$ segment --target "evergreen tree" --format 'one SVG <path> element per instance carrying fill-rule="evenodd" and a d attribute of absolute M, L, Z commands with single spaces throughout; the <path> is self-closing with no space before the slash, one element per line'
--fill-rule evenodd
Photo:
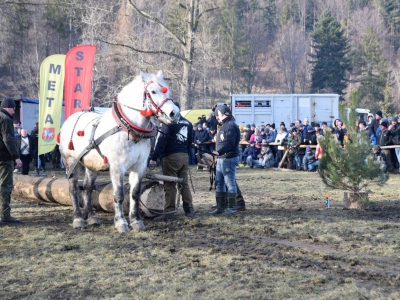
<path fill-rule="evenodd" d="M 324 11 L 316 24 L 314 32 L 312 36 L 313 42 L 312 44 L 313 52 L 310 56 L 312 65 L 313 65 L 311 82 L 311 91 L 319 93 L 322 92 L 327 92 L 339 94 L 342 100 L 344 94 L 343 90 L 347 88 L 346 72 L 350 70 L 350 60 L 346 57 L 349 51 L 347 38 L 346 40 L 343 30 L 340 28 L 340 24 L 335 20 L 329 12 Z"/>
<path fill-rule="evenodd" d="M 359 50 L 355 54 L 354 63 L 357 68 L 356 77 L 357 75 L 357 81 L 361 84 L 359 88 L 359 96 L 371 110 L 376 110 L 380 108 L 384 102 L 391 102 L 391 98 L 388 94 L 388 89 L 393 85 L 390 71 L 388 71 L 387 61 L 382 54 L 380 40 L 378 34 L 372 27 L 368 27 L 360 42 Z"/>
<path fill-rule="evenodd" d="M 227 65 L 228 71 L 229 69 L 230 81 L 229 92 L 234 93 L 235 86 L 238 87 L 239 77 L 245 67 L 245 60 L 244 60 L 246 53 L 250 51 L 250 44 L 243 23 L 243 14 L 247 3 L 243 0 L 235 0 L 233 4 L 226 3 L 227 9 L 223 10 L 221 14 L 221 25 L 224 38 L 224 45 L 223 45 L 226 57 Z"/>
<path fill-rule="evenodd" d="M 400 17 L 399 0 L 379 0 L 379 4 L 380 8 L 379 9 L 385 22 L 386 27 L 389 29 L 389 35 L 391 46 L 392 44 L 394 48 L 394 52 L 397 52 L 400 46 L 399 38 L 400 34 Z"/>
<path fill-rule="evenodd" d="M 319 174 L 323 182 L 328 186 L 332 188 L 345 190 L 355 192 L 359 192 L 367 187 L 370 183 L 374 182 L 381 185 L 387 181 L 388 177 L 381 168 L 381 165 L 375 162 L 371 153 L 371 146 L 369 137 L 366 131 L 358 134 L 360 135 L 352 141 L 350 140 L 345 141 L 345 147 L 342 149 L 331 133 L 327 131 L 324 139 L 320 140 L 321 145 L 325 151 L 319 165 Z"/>

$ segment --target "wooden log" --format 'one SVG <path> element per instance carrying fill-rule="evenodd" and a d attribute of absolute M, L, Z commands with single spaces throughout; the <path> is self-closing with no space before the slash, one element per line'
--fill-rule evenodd
<path fill-rule="evenodd" d="M 288 148 L 290 147 L 285 147 L 286 149 L 286 151 L 285 151 L 283 156 L 278 166 L 278 168 L 281 168 L 288 154 L 290 149 Z"/>
<path fill-rule="evenodd" d="M 69 194 L 69 186 L 67 178 L 56 178 L 29 176 L 14 174 L 14 188 L 12 193 L 12 197 L 17 198 L 21 198 L 58 204 L 72 206 L 72 203 Z M 111 182 L 96 182 L 92 194 L 92 202 L 94 209 L 109 212 L 114 212 L 114 203 L 113 188 Z M 157 204 L 150 203 L 152 198 L 157 199 L 164 196 L 162 185 L 157 181 L 150 183 L 148 182 L 143 185 L 142 194 L 148 189 L 152 189 L 152 191 L 147 192 L 145 198 L 141 199 L 144 204 L 152 209 L 156 209 Z M 125 213 L 129 212 L 129 194 L 130 186 L 128 182 L 124 186 L 125 193 L 123 205 Z M 177 183 L 180 178 L 178 178 L 156 174 L 155 178 L 174 179 Z M 158 208 L 159 210 L 163 211 L 163 206 Z M 151 188 L 156 185 L 160 186 L 156 188 Z M 155 203 L 161 203 L 158 199 Z M 80 182 L 80 187 L 82 187 L 82 182 Z M 156 193 L 161 194 L 156 196 L 155 197 Z M 79 198 L 82 199 L 82 194 Z"/>
<path fill-rule="evenodd" d="M 362 205 L 359 203 L 362 201 L 368 201 L 368 193 L 366 192 L 361 192 L 355 193 L 357 192 L 346 192 L 348 191 L 344 192 L 344 207 L 350 209 L 357 209 L 361 208 Z"/>
<path fill-rule="evenodd" d="M 183 182 L 183 178 L 181 178 L 170 176 L 162 175 L 160 174 L 150 173 L 149 172 L 145 174 L 145 178 L 153 180 L 166 181 L 173 182 L 177 182 L 181 183 Z"/>
<path fill-rule="evenodd" d="M 162 185 L 157 182 L 153 183 L 154 184 L 149 184 L 144 190 L 141 196 L 141 200 L 140 207 L 143 214 L 147 217 L 155 217 L 162 213 L 164 209 L 165 203 L 165 194 L 163 189 L 163 185 Z"/>

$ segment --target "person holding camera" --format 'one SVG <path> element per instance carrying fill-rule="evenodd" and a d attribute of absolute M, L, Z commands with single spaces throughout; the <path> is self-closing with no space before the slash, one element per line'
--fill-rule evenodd
<path fill-rule="evenodd" d="M 270 148 L 271 147 L 266 146 L 262 146 L 260 154 L 258 154 L 259 163 L 262 169 L 263 168 L 272 168 L 274 165 L 274 157 Z"/>

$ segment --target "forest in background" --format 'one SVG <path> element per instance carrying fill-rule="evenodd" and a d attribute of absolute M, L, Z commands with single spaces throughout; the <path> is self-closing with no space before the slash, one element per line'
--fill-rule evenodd
<path fill-rule="evenodd" d="M 141 71 L 156 73 L 160 68 L 169 82 L 172 97 L 180 102 L 185 109 L 209 107 L 215 103 L 230 100 L 229 95 L 239 93 L 340 93 L 347 102 L 351 90 L 358 89 L 358 106 L 375 110 L 380 108 L 386 116 L 399 110 L 400 86 L 400 0 L 155 0 L 151 1 L 135 0 L 2 0 L 0 7 L 0 97 L 22 97 L 38 98 L 40 65 L 44 58 L 53 54 L 65 54 L 73 47 L 79 44 L 97 44 L 94 69 L 92 98 L 96 106 L 109 106 L 115 94 Z"/>

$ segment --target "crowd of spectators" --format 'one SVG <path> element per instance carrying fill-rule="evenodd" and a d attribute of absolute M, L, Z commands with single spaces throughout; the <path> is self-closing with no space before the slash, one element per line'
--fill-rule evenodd
<path fill-rule="evenodd" d="M 340 145 L 344 147 L 345 140 L 351 138 L 341 119 L 336 119 L 330 127 L 327 122 L 317 123 L 310 122 L 307 117 L 303 121 L 297 120 L 288 127 L 282 122 L 277 128 L 274 123 L 263 125 L 250 124 L 238 126 L 241 133 L 240 158 L 241 163 L 251 168 L 266 168 L 277 167 L 285 154 L 285 146 L 289 146 L 289 150 L 283 165 L 287 168 L 308 171 L 315 171 L 323 153 L 318 141 L 323 138 L 327 129 L 331 132 Z M 375 115 L 369 113 L 368 121 L 360 120 L 356 122 L 357 137 L 351 137 L 353 141 L 359 139 L 362 131 L 367 131 L 371 142 L 371 146 L 375 146 L 375 156 L 384 161 L 385 168 L 388 172 L 392 172 L 396 169 L 400 170 L 400 148 L 388 149 L 380 149 L 380 146 L 400 145 L 400 115 L 383 119 L 381 111 L 377 111 Z M 193 140 L 198 149 L 193 148 L 190 157 L 190 164 L 197 164 L 195 153 L 199 152 L 200 156 L 205 151 L 213 151 L 215 146 L 213 139 L 217 130 L 217 121 L 212 111 L 207 119 L 204 115 L 198 119 L 198 123 L 193 124 Z"/>

